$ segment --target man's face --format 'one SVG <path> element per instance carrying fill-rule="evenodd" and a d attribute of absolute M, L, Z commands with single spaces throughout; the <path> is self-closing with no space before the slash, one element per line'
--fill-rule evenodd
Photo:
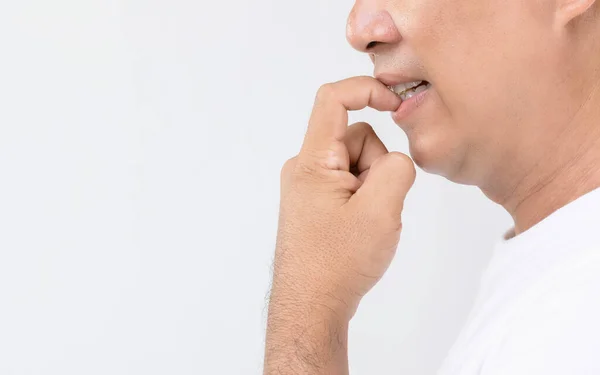
<path fill-rule="evenodd" d="M 483 184 L 494 178 L 492 174 L 505 163 L 517 162 L 518 158 L 533 152 L 537 144 L 549 144 L 560 132 L 556 129 L 569 120 L 568 116 L 573 113 L 573 102 L 564 97 L 580 96 L 572 82 L 568 52 L 561 33 L 555 26 L 555 2 L 532 0 L 357 0 L 348 20 L 347 38 L 354 48 L 370 54 L 375 66 L 375 76 L 388 85 L 400 82 L 426 80 L 432 85 L 423 95 L 413 100 L 401 118 L 396 114 L 396 121 L 407 134 L 413 159 L 423 169 L 462 183 Z"/>

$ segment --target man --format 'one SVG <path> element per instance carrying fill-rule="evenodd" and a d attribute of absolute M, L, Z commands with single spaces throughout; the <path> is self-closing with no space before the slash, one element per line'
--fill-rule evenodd
<path fill-rule="evenodd" d="M 400 238 L 402 205 L 416 175 L 412 160 L 421 168 L 458 183 L 478 186 L 490 199 L 504 207 L 514 218 L 514 227 L 498 244 L 483 276 L 478 298 L 463 330 L 438 374 L 600 374 L 600 188 L 600 116 L 600 4 L 594 0 L 358 0 L 349 16 L 347 38 L 354 48 L 369 54 L 374 64 L 375 78 L 359 77 L 324 85 L 318 93 L 300 154 L 286 163 L 282 172 L 281 208 L 266 340 L 265 374 L 347 374 L 347 327 L 362 297 L 379 281 L 392 259 Z M 347 111 L 368 107 L 392 112 L 393 119 L 408 135 L 411 157 L 389 152 L 366 123 L 347 126 Z"/>

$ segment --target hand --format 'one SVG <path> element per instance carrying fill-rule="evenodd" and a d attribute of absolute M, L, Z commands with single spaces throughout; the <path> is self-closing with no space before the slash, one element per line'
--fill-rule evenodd
<path fill-rule="evenodd" d="M 412 160 L 404 154 L 388 151 L 369 125 L 363 122 L 348 126 L 348 110 L 358 110 L 368 106 L 383 111 L 394 111 L 400 106 L 401 99 L 380 82 L 370 77 L 356 77 L 320 87 L 303 146 L 299 155 L 286 163 L 282 171 L 280 219 L 275 259 L 272 298 L 296 299 L 300 303 L 325 305 L 341 316 L 351 317 L 361 299 L 383 275 L 391 262 L 397 248 L 402 227 L 401 214 L 405 198 L 415 179 L 415 169 Z"/>
<path fill-rule="evenodd" d="M 413 161 L 406 155 L 388 151 L 368 124 L 358 123 L 348 127 L 348 110 L 358 110 L 369 106 L 382 111 L 394 111 L 401 105 L 401 99 L 380 82 L 370 77 L 357 77 L 322 86 L 318 93 L 303 146 L 298 156 L 288 161 L 282 171 L 280 218 L 270 300 L 265 355 L 264 374 L 348 374 L 347 347 L 348 324 L 362 298 L 384 274 L 396 251 L 402 227 L 401 215 L 405 197 L 416 177 Z"/>

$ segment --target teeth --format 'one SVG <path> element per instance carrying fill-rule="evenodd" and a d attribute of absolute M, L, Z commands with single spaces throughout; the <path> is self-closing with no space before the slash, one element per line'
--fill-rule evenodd
<path fill-rule="evenodd" d="M 425 85 L 420 85 L 425 81 L 416 81 L 414 82 L 405 83 L 393 86 L 387 86 L 390 90 L 398 95 L 403 100 L 407 100 L 411 98 L 417 94 L 422 92 L 430 88 L 432 84 L 428 83 Z"/>
<path fill-rule="evenodd" d="M 416 81 L 412 82 L 402 83 L 392 87 L 392 91 L 397 92 L 395 93 L 399 94 L 409 89 L 413 88 L 417 86 L 422 82 L 424 81 Z"/>

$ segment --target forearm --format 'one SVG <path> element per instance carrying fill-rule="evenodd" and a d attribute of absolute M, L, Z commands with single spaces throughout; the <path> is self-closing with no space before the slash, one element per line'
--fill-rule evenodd
<path fill-rule="evenodd" d="M 328 306 L 318 303 L 309 304 L 296 302 L 281 302 L 272 300 L 269 306 L 269 312 L 266 342 L 264 375 L 312 374 L 343 375 L 348 374 L 347 343 L 349 318 L 338 314 Z"/>

